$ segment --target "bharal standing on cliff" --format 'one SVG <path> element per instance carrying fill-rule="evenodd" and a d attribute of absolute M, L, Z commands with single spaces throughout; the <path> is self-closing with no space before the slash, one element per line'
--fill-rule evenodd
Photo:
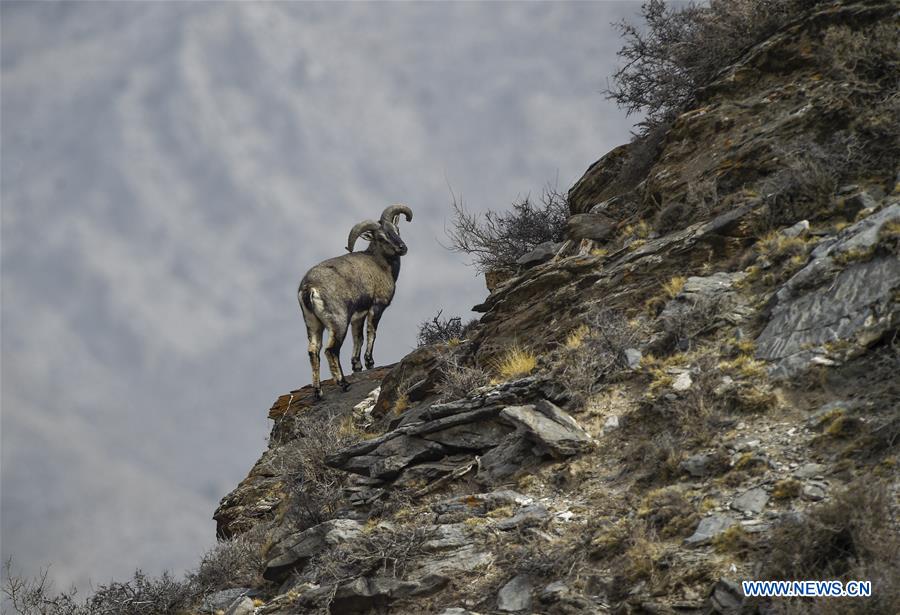
<path fill-rule="evenodd" d="M 348 328 L 352 325 L 353 343 L 352 366 L 353 372 L 362 370 L 360 355 L 362 344 L 364 319 L 367 324 L 365 362 L 368 370 L 374 367 L 373 350 L 378 324 L 384 311 L 391 303 L 400 269 L 400 258 L 407 253 L 407 247 L 401 238 L 397 224 L 401 213 L 409 223 L 412 219 L 412 210 L 404 205 L 392 205 L 385 209 L 379 221 L 365 220 L 357 224 L 351 229 L 346 247 L 348 254 L 326 260 L 312 267 L 303 277 L 298 290 L 298 298 L 306 325 L 309 343 L 308 348 L 316 400 L 321 398 L 320 369 L 320 352 L 324 330 L 328 330 L 329 340 L 325 350 L 326 359 L 335 382 L 345 391 L 350 387 L 340 365 L 339 353 Z M 352 251 L 358 237 L 370 242 L 366 250 L 359 252 Z"/>

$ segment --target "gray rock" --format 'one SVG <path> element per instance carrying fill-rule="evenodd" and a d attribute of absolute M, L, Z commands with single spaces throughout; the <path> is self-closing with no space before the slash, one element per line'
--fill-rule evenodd
<path fill-rule="evenodd" d="M 494 421 L 478 421 L 480 422 L 453 426 L 447 429 L 427 434 L 422 437 L 428 440 L 433 441 L 449 447 L 472 449 L 477 450 L 490 448 L 498 445 L 509 432 L 508 428 L 500 425 Z"/>
<path fill-rule="evenodd" d="M 228 608 L 246 594 L 251 591 L 251 588 L 234 588 L 217 591 L 211 594 L 203 599 L 200 609 L 202 611 L 211 613 Z"/>
<path fill-rule="evenodd" d="M 263 576 L 267 580 L 278 582 L 283 581 L 294 569 L 302 569 L 312 556 L 316 554 L 326 547 L 336 545 L 356 537 L 362 531 L 362 526 L 359 522 L 348 519 L 335 519 L 323 523 L 303 531 L 290 534 L 275 543 L 269 551 L 269 556 Z"/>
<path fill-rule="evenodd" d="M 738 439 L 730 446 L 735 450 L 739 452 L 745 452 L 753 450 L 759 447 L 761 442 L 758 437 L 747 436 Z"/>
<path fill-rule="evenodd" d="M 782 236 L 790 238 L 799 237 L 807 234 L 810 228 L 810 224 L 808 220 L 803 220 L 779 232 Z"/>
<path fill-rule="evenodd" d="M 770 497 L 765 490 L 761 488 L 755 488 L 747 491 L 735 498 L 731 505 L 732 508 L 739 511 L 756 514 L 762 512 Z"/>
<path fill-rule="evenodd" d="M 684 541 L 688 545 L 695 546 L 705 544 L 728 529 L 737 522 L 730 517 L 720 514 L 715 514 L 702 518 L 694 533 Z"/>
<path fill-rule="evenodd" d="M 446 574 L 461 571 L 467 572 L 483 566 L 489 566 L 494 560 L 492 553 L 477 550 L 473 545 L 468 545 L 455 550 L 440 552 L 422 560 L 416 570 L 410 577 L 415 578 L 426 578 L 436 576 L 441 577 Z"/>
<path fill-rule="evenodd" d="M 396 476 L 407 466 L 418 461 L 431 461 L 439 459 L 445 455 L 446 449 L 439 444 L 415 436 L 401 435 L 384 442 L 369 454 L 352 458 L 345 467 L 347 471 L 355 472 L 377 478 L 392 478 Z"/>
<path fill-rule="evenodd" d="M 451 513 L 464 512 L 469 516 L 482 516 L 495 508 L 502 506 L 527 506 L 533 503 L 532 498 L 511 490 L 498 490 L 493 492 L 461 495 L 432 505 L 432 510 L 439 515 Z"/>
<path fill-rule="evenodd" d="M 464 465 L 468 464 L 472 457 L 471 455 L 457 455 L 445 458 L 439 461 L 421 463 L 406 468 L 393 484 L 399 487 L 421 487 L 451 473 Z"/>
<path fill-rule="evenodd" d="M 844 211 L 848 219 L 854 218 L 861 210 L 875 208 L 878 202 L 866 191 L 862 191 L 847 197 L 844 201 Z"/>
<path fill-rule="evenodd" d="M 617 415 L 611 415 L 606 418 L 604 425 L 604 430 L 612 430 L 617 429 L 620 425 L 620 417 Z"/>
<path fill-rule="evenodd" d="M 708 601 L 711 612 L 723 615 L 737 615 L 741 613 L 744 597 L 740 585 L 735 582 L 725 578 L 721 578 L 714 586 Z"/>
<path fill-rule="evenodd" d="M 693 382 L 689 373 L 685 371 L 679 374 L 675 379 L 671 386 L 673 390 L 681 392 L 688 390 L 692 386 Z"/>
<path fill-rule="evenodd" d="M 459 607 L 452 607 L 444 610 L 438 615 L 478 615 L 478 613 Z"/>
<path fill-rule="evenodd" d="M 825 499 L 827 491 L 827 487 L 821 483 L 813 482 L 804 485 L 801 494 L 804 499 L 811 501 L 819 501 Z"/>
<path fill-rule="evenodd" d="M 240 598 L 239 598 L 229 606 L 224 615 L 251 615 L 255 610 L 255 606 L 253 600 L 245 596 Z"/>
<path fill-rule="evenodd" d="M 772 524 L 767 522 L 756 519 L 749 520 L 741 521 L 741 525 L 745 532 L 750 533 L 760 533 L 765 532 L 771 529 Z"/>
<path fill-rule="evenodd" d="M 507 612 L 520 612 L 530 609 L 532 601 L 531 594 L 533 587 L 530 578 L 526 575 L 519 575 L 515 576 L 500 589 L 497 601 L 499 610 Z"/>
<path fill-rule="evenodd" d="M 813 250 L 811 261 L 784 284 L 776 294 L 770 320 L 757 339 L 757 357 L 777 363 L 771 374 L 776 377 L 791 377 L 816 362 L 832 362 L 833 357 L 828 357 L 825 345 L 837 342 L 849 342 L 849 353 L 855 348 L 863 348 L 900 322 L 900 303 L 895 298 L 900 286 L 900 259 L 890 256 L 877 257 L 867 261 L 852 261 L 845 266 L 838 263 L 840 255 L 870 252 L 878 241 L 879 230 L 889 222 L 900 219 L 900 204 L 893 204 L 843 230 L 835 239 L 824 241 Z"/>
<path fill-rule="evenodd" d="M 634 348 L 629 348 L 624 351 L 624 353 L 629 369 L 637 369 L 640 365 L 642 357 L 642 352 Z"/>
<path fill-rule="evenodd" d="M 548 584 L 540 593 L 539 598 L 541 602 L 547 604 L 557 602 L 570 591 L 568 587 L 565 583 L 559 581 Z"/>
<path fill-rule="evenodd" d="M 512 433 L 499 445 L 481 456 L 479 468 L 475 478 L 481 483 L 487 485 L 497 484 L 536 463 L 538 459 L 533 450 L 535 445 L 517 433 Z"/>
<path fill-rule="evenodd" d="M 517 264 L 527 267 L 533 266 L 550 260 L 562 246 L 562 243 L 549 241 L 540 244 L 531 251 L 519 257 L 516 261 Z"/>
<path fill-rule="evenodd" d="M 700 453 L 688 457 L 679 464 L 679 468 L 694 477 L 698 478 L 720 473 L 727 466 L 727 459 L 721 455 L 713 453 Z"/>
<path fill-rule="evenodd" d="M 545 447 L 552 454 L 558 457 L 571 456 L 589 450 L 593 445 L 593 440 L 570 415 L 547 400 L 541 400 L 532 405 L 506 407 L 501 411 L 500 416 L 525 432 L 529 438 Z"/>
<path fill-rule="evenodd" d="M 534 504 L 521 508 L 514 516 L 501 520 L 495 524 L 495 528 L 502 530 L 507 530 L 536 525 L 548 518 L 550 514 L 547 508 L 540 504 Z"/>
<path fill-rule="evenodd" d="M 823 475 L 825 469 L 825 465 L 814 463 L 808 463 L 801 466 L 793 473 L 794 477 L 801 479 L 808 479 Z"/>
<path fill-rule="evenodd" d="M 616 231 L 616 222 L 609 217 L 601 213 L 598 212 L 594 213 L 588 213 L 576 214 L 568 218 L 566 222 L 566 238 L 576 240 L 588 239 L 598 241 L 604 241 L 610 238 Z"/>
<path fill-rule="evenodd" d="M 445 524 L 432 526 L 429 530 L 433 535 L 422 544 L 422 549 L 426 551 L 433 552 L 459 548 L 470 544 L 472 540 L 468 537 L 464 524 L 460 523 L 454 524 Z"/>

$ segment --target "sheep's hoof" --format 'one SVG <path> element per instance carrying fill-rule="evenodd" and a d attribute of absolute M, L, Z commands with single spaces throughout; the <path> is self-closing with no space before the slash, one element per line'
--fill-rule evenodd
<path fill-rule="evenodd" d="M 313 401 L 318 401 L 322 399 L 322 393 L 320 388 L 315 388 L 313 392 Z"/>
<path fill-rule="evenodd" d="M 344 379 L 339 382 L 339 385 L 343 392 L 349 391 L 350 387 L 350 383 L 345 379 Z"/>
<path fill-rule="evenodd" d="M 362 366 L 361 362 L 357 359 L 355 359 L 351 361 L 352 365 L 352 371 L 354 372 L 358 372 L 362 370 Z"/>
<path fill-rule="evenodd" d="M 366 369 L 372 369 L 375 367 L 375 363 L 373 359 L 367 357 L 365 361 Z"/>

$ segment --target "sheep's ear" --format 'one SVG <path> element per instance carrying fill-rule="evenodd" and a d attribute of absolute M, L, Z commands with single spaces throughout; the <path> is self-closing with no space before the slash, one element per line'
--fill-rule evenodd
<path fill-rule="evenodd" d="M 361 238 L 367 241 L 371 241 L 374 239 L 374 235 L 373 231 L 365 231 L 359 235 Z"/>

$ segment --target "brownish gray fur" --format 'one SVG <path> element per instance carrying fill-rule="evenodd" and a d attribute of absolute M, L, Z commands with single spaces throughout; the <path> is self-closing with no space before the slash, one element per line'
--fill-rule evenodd
<path fill-rule="evenodd" d="M 351 230 L 347 248 L 350 253 L 323 261 L 309 270 L 303 278 L 298 289 L 298 297 L 306 325 L 309 343 L 308 349 L 316 398 L 321 397 L 320 371 L 320 353 L 324 331 L 328 330 L 329 338 L 325 351 L 326 359 L 335 382 L 345 391 L 349 387 L 340 365 L 339 352 L 348 329 L 352 330 L 353 342 L 352 369 L 357 372 L 363 368 L 360 359 L 363 337 L 363 325 L 367 325 L 365 361 L 367 369 L 374 368 L 373 349 L 378 325 L 384 311 L 392 301 L 400 268 L 400 259 L 408 249 L 400 237 L 396 222 L 401 214 L 410 222 L 413 214 L 408 207 L 397 205 L 386 208 L 379 222 L 369 220 L 359 223 Z M 371 241 L 368 248 L 360 252 L 351 252 L 358 237 Z"/>

